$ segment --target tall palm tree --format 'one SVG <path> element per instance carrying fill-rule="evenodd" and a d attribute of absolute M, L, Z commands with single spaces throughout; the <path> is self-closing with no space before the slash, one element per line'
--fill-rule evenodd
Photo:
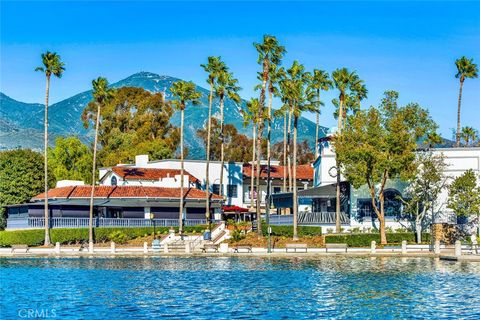
<path fill-rule="evenodd" d="M 207 64 L 201 64 L 201 67 L 208 73 L 208 77 L 207 82 L 210 86 L 209 102 L 207 124 L 207 133 L 206 168 L 206 181 L 205 185 L 206 197 L 206 218 L 208 221 L 208 227 L 211 232 L 211 225 L 210 202 L 210 183 L 209 178 L 210 156 L 211 125 L 211 120 L 213 97 L 216 82 L 220 74 L 227 71 L 226 66 L 222 61 L 220 57 L 210 56 Z"/>
<path fill-rule="evenodd" d="M 242 89 L 238 85 L 238 80 L 234 78 L 233 74 L 229 72 L 227 68 L 227 71 L 220 73 L 217 83 L 216 90 L 216 95 L 219 99 L 220 103 L 220 127 L 221 149 L 221 161 L 220 184 L 220 194 L 223 198 L 224 194 L 223 180 L 224 164 L 224 106 L 225 96 L 231 99 L 237 104 L 241 102 L 241 99 L 237 92 Z"/>
<path fill-rule="evenodd" d="M 269 81 L 270 65 L 274 64 L 278 65 L 286 51 L 284 47 L 280 45 L 276 37 L 268 35 L 264 35 L 262 43 L 254 43 L 254 46 L 259 54 L 257 62 L 262 66 L 262 77 L 259 101 L 259 114 L 264 115 L 266 93 L 267 87 L 267 82 Z M 257 140 L 256 179 L 257 193 L 260 194 L 260 182 L 261 160 L 262 153 L 261 142 L 263 136 L 264 122 L 260 121 L 258 125 L 258 131 Z M 259 236 L 262 236 L 261 223 L 261 196 L 257 196 L 256 206 L 257 222 L 257 231 Z"/>
<path fill-rule="evenodd" d="M 45 110 L 44 111 L 44 189 L 45 193 L 44 212 L 44 220 L 45 234 L 44 245 L 46 246 L 50 245 L 49 222 L 48 195 L 48 146 L 48 115 L 49 95 L 51 75 L 54 75 L 60 79 L 65 69 L 64 66 L 65 64 L 61 61 L 61 57 L 56 53 L 47 51 L 47 52 L 41 55 L 43 66 L 37 67 L 34 71 L 39 71 L 45 74 L 46 78 Z"/>
<path fill-rule="evenodd" d="M 201 93 L 198 92 L 194 83 L 192 82 L 178 81 L 173 83 L 170 90 L 171 90 L 172 95 L 177 99 L 173 102 L 177 110 L 180 110 L 181 114 L 180 139 L 180 149 L 181 169 L 180 192 L 179 220 L 179 233 L 183 235 L 183 220 L 184 198 L 184 111 L 186 107 L 187 103 L 191 103 L 192 105 L 196 105 L 200 104 Z"/>
<path fill-rule="evenodd" d="M 477 130 L 476 130 L 472 127 L 470 127 L 466 126 L 468 127 L 463 127 L 461 131 L 461 137 L 465 142 L 465 147 L 468 147 L 471 141 L 473 144 L 477 139 Z"/>
<path fill-rule="evenodd" d="M 311 84 L 312 89 L 316 92 L 316 99 L 315 103 L 316 109 L 315 111 L 316 115 L 316 125 L 315 148 L 315 158 L 318 158 L 319 154 L 318 142 L 319 138 L 319 126 L 320 106 L 324 105 L 320 98 L 321 91 L 327 91 L 333 87 L 333 83 L 330 78 L 328 72 L 314 68 L 313 72 Z"/>
<path fill-rule="evenodd" d="M 344 106 L 346 95 L 351 88 L 353 84 L 357 82 L 359 78 L 355 71 L 351 72 L 346 68 L 337 69 L 332 72 L 332 77 L 334 84 L 335 88 L 339 91 L 339 106 L 337 112 L 338 122 L 337 135 L 340 135 L 342 130 L 344 114 Z M 336 164 L 337 171 L 336 176 L 337 183 L 336 188 L 336 232 L 339 233 L 341 232 L 341 223 L 340 216 L 341 204 L 340 185 L 341 179 L 340 164 L 337 159 Z"/>
<path fill-rule="evenodd" d="M 93 251 L 93 211 L 94 197 L 95 187 L 96 165 L 97 146 L 98 140 L 98 135 L 101 113 L 101 108 L 107 103 L 114 97 L 114 89 L 108 87 L 109 84 L 107 79 L 103 77 L 99 77 L 92 81 L 93 93 L 93 100 L 97 108 L 95 119 L 95 133 L 93 151 L 92 176 L 92 185 L 90 197 L 89 220 L 89 252 Z"/>
<path fill-rule="evenodd" d="M 247 106 L 246 110 L 240 110 L 244 120 L 243 124 L 245 128 L 246 127 L 251 124 L 252 126 L 252 155 L 250 187 L 250 210 L 254 211 L 254 201 L 255 196 L 254 183 L 255 182 L 254 175 L 254 167 L 256 156 L 255 158 L 256 144 L 256 136 L 258 124 L 263 117 L 259 112 L 259 101 L 255 98 L 251 98 L 251 100 L 247 102 Z"/>
<path fill-rule="evenodd" d="M 293 159 L 292 163 L 293 169 L 293 188 L 293 239 L 298 241 L 298 200 L 296 175 L 297 169 L 297 146 L 298 124 L 298 120 L 303 112 L 307 111 L 312 112 L 316 110 L 315 93 L 312 89 L 311 82 L 313 76 L 309 73 L 304 71 L 304 66 L 295 61 L 291 68 L 287 71 L 290 77 L 281 81 L 282 100 L 285 101 L 291 111 L 293 118 Z"/>
<path fill-rule="evenodd" d="M 478 69 L 477 64 L 473 63 L 473 59 L 469 59 L 464 56 L 455 61 L 457 69 L 457 74 L 454 76 L 459 79 L 460 83 L 459 94 L 458 98 L 457 121 L 456 142 L 456 146 L 459 147 L 460 145 L 460 136 L 461 134 L 460 129 L 461 123 L 460 119 L 461 111 L 461 102 L 463 86 L 465 79 L 470 78 L 478 78 Z"/>

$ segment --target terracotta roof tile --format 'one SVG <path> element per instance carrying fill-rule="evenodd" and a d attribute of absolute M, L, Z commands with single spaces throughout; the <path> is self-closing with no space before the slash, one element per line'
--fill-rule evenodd
<path fill-rule="evenodd" d="M 177 175 L 181 174 L 181 169 L 173 169 L 151 168 L 139 168 L 129 167 L 115 166 L 117 167 L 112 167 L 112 171 L 121 177 L 125 180 L 157 180 L 169 177 L 173 178 Z M 184 170 L 184 174 L 189 176 L 189 181 L 194 184 L 200 180 L 198 179 L 188 172 L 189 171 Z"/>
<path fill-rule="evenodd" d="M 309 163 L 304 165 L 298 165 L 296 175 L 298 180 L 313 180 L 314 171 L 312 166 Z M 286 176 L 288 179 L 288 168 L 285 168 L 287 166 L 276 166 L 272 165 L 270 168 L 270 176 L 274 179 L 284 179 L 284 168 L 286 169 Z M 243 175 L 247 177 L 251 177 L 253 172 L 255 175 L 256 171 L 256 166 L 254 166 L 253 171 L 250 164 L 243 164 Z M 260 176 L 263 178 L 267 178 L 267 173 L 268 165 L 262 165 L 260 171 Z"/>
<path fill-rule="evenodd" d="M 180 188 L 147 187 L 141 186 L 96 186 L 94 198 L 163 198 L 178 199 L 180 195 Z M 48 191 L 49 198 L 86 198 L 90 197 L 91 190 L 91 186 L 69 186 L 67 187 L 55 188 Z M 205 192 L 201 190 L 193 188 L 184 188 L 184 194 L 186 194 L 186 199 L 205 199 Z M 221 196 L 215 194 L 211 194 L 211 198 L 214 200 L 222 200 Z M 35 200 L 44 199 L 45 195 L 42 193 L 32 199 Z"/>

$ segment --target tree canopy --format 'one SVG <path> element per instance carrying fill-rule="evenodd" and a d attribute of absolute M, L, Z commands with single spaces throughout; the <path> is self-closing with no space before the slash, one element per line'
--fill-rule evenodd
<path fill-rule="evenodd" d="M 43 155 L 37 152 L 27 149 L 15 149 L 17 150 L 4 151 L 0 152 L 0 206 L 16 204 L 27 202 L 34 196 L 44 191 L 44 162 Z M 55 178 L 50 174 L 48 184 L 52 188 L 55 184 Z M 0 208 L 2 219 L 3 221 L 4 208 Z"/>
<path fill-rule="evenodd" d="M 64 138 L 60 137 L 56 139 L 54 148 L 49 148 L 49 165 L 56 180 L 81 180 L 88 184 L 91 184 L 91 174 L 90 174 L 92 163 L 92 152 L 88 146 L 84 144 L 76 137 L 68 137 Z"/>
<path fill-rule="evenodd" d="M 103 166 L 110 166 L 122 162 L 133 162 L 136 154 L 147 154 L 154 159 L 160 159 L 173 157 L 179 142 L 179 129 L 170 124 L 170 119 L 174 112 L 172 106 L 163 100 L 163 95 L 159 93 L 152 93 L 140 88 L 125 87 L 117 89 L 113 98 L 102 106 L 99 133 L 99 142 L 101 147 L 99 151 L 99 164 Z M 96 102 L 89 102 L 82 115 L 84 125 L 87 129 L 96 119 Z"/>
<path fill-rule="evenodd" d="M 449 187 L 449 191 L 448 208 L 452 209 L 458 216 L 480 215 L 480 185 L 478 182 L 478 178 L 473 170 L 469 169 L 460 176 L 455 179 Z"/>
<path fill-rule="evenodd" d="M 415 173 L 415 153 L 418 139 L 436 130 L 436 125 L 430 117 L 428 111 L 422 108 L 417 104 L 411 103 L 403 107 L 398 106 L 398 93 L 394 91 L 386 91 L 379 108 L 372 107 L 367 110 L 360 110 L 352 116 L 347 117 L 346 125 L 342 134 L 335 137 L 334 144 L 338 159 L 342 165 L 342 172 L 356 189 L 366 184 L 370 191 L 373 207 L 380 222 L 380 227 L 382 243 L 386 243 L 383 205 L 384 197 L 383 193 L 387 179 L 399 178 L 406 181 Z"/>
<path fill-rule="evenodd" d="M 235 126 L 227 123 L 224 127 L 224 135 L 225 157 L 225 161 L 246 162 L 251 161 L 252 155 L 252 140 L 243 134 L 239 134 Z M 221 157 L 221 127 L 220 123 L 216 118 L 212 117 L 211 137 L 212 143 L 210 151 L 210 159 L 212 160 L 219 161 Z M 197 131 L 197 136 L 201 138 L 206 146 L 207 134 L 206 129 L 201 129 Z"/>

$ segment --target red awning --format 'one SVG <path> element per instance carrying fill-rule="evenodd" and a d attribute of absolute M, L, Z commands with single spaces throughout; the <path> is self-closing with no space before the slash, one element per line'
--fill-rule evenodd
<path fill-rule="evenodd" d="M 224 212 L 249 212 L 249 209 L 233 205 L 235 206 L 223 206 L 222 208 Z"/>

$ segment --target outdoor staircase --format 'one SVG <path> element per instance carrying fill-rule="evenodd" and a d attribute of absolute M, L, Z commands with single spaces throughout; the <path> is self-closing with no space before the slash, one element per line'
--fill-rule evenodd
<path fill-rule="evenodd" d="M 168 243 L 168 252 L 171 253 L 185 253 L 185 251 L 186 241 L 182 240 L 178 240 L 170 243 Z"/>

